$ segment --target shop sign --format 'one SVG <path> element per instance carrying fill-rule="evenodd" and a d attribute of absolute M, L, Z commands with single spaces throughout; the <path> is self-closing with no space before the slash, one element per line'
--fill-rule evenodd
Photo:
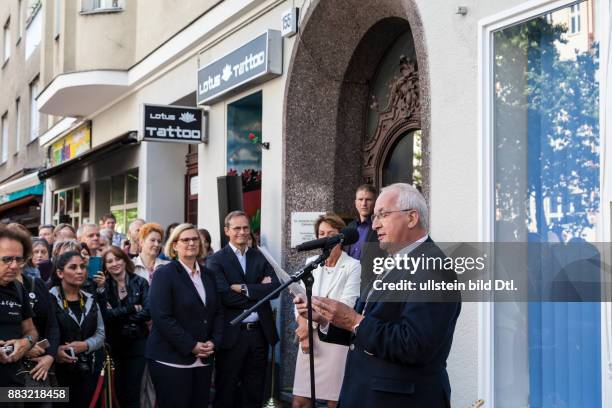
<path fill-rule="evenodd" d="M 314 227 L 317 220 L 320 216 L 325 214 L 325 212 L 291 212 L 291 247 L 294 248 L 300 244 L 308 241 L 316 239 Z"/>
<path fill-rule="evenodd" d="M 171 105 L 163 105 L 143 104 L 143 121 L 139 139 L 146 141 L 178 142 L 181 143 L 201 143 L 203 140 L 202 122 L 203 114 L 201 108 L 188 107 Z"/>
<path fill-rule="evenodd" d="M 54 143 L 49 148 L 49 162 L 51 167 L 58 165 L 74 158 L 90 150 L 91 148 L 91 123 L 88 122 L 71 131 Z"/>
<path fill-rule="evenodd" d="M 197 103 L 210 105 L 231 93 L 235 93 L 249 86 L 261 83 L 282 74 L 282 38 L 279 30 L 267 30 L 265 33 L 219 59 L 199 69 L 198 76 Z"/>

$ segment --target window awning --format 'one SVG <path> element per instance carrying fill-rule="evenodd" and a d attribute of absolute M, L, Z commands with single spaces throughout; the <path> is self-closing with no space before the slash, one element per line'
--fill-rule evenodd
<path fill-rule="evenodd" d="M 62 163 L 52 167 L 39 171 L 38 177 L 42 180 L 52 177 L 68 167 L 71 167 L 77 164 L 81 164 L 90 162 L 101 156 L 120 149 L 127 145 L 138 144 L 137 135 L 136 131 L 131 131 L 110 141 L 102 144 L 80 155 Z"/>

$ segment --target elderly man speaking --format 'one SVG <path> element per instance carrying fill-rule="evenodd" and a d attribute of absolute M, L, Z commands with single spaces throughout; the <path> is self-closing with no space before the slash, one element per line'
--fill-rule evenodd
<path fill-rule="evenodd" d="M 460 312 L 459 297 L 456 293 L 450 297 L 421 298 L 416 301 L 409 293 L 399 297 L 395 294 L 386 298 L 378 296 L 373 288 L 366 288 L 365 293 L 353 309 L 340 302 L 327 298 L 313 297 L 313 319 L 319 323 L 319 336 L 324 341 L 350 346 L 339 401 L 339 408 L 366 407 L 450 407 L 450 385 L 446 368 L 446 362 L 451 346 L 456 322 Z M 429 237 L 427 224 L 428 212 L 425 200 L 418 190 L 408 184 L 397 183 L 383 189 L 375 204 L 372 227 L 377 233 L 381 247 L 390 255 L 440 257 L 445 256 Z M 418 270 L 414 271 L 401 271 L 390 269 L 378 277 L 384 281 L 393 281 L 407 276 L 417 280 L 433 278 L 451 282 L 457 277 L 453 271 Z M 306 302 L 297 296 L 294 301 L 300 314 L 306 317 Z"/>

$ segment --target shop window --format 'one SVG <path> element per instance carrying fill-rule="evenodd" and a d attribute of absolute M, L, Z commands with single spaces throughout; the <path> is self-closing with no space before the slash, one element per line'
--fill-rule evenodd
<path fill-rule="evenodd" d="M 594 242 L 599 226 L 596 221 L 600 212 L 600 161 L 598 47 L 594 26 L 580 27 L 579 14 L 581 7 L 593 9 L 589 0 L 579 4 L 557 10 L 493 32 L 493 80 L 491 84 L 492 108 L 494 195 L 494 238 L 496 242 L 563 243 L 584 242 L 598 255 Z M 496 407 L 598 407 L 602 406 L 601 357 L 601 304 L 593 302 L 534 302 L 496 303 L 494 309 L 494 383 Z M 565 266 L 533 244 L 524 260 L 531 281 L 543 281 Z M 589 42 L 570 34 L 587 29 Z M 567 25 L 568 12 L 572 23 Z"/>
<path fill-rule="evenodd" d="M 53 197 L 53 220 L 54 224 L 65 223 L 71 224 L 73 227 L 77 228 L 88 215 L 88 211 L 83 211 L 82 205 L 81 194 L 82 194 L 81 187 L 75 187 L 68 189 L 54 192 Z"/>
<path fill-rule="evenodd" d="M 232 103 L 228 105 L 227 140 L 227 175 L 238 175 L 242 176 L 243 200 L 244 210 L 251 219 L 251 227 L 254 232 L 258 233 L 260 229 L 261 213 L 262 157 L 260 141 L 262 141 L 262 92 L 260 91 Z"/>
<path fill-rule="evenodd" d="M 137 218 L 138 194 L 138 169 L 133 169 L 124 174 L 111 177 L 111 185 L 110 198 L 111 204 L 110 208 L 111 212 L 116 218 L 117 222 L 115 227 L 117 232 L 125 233 L 130 223 Z"/>

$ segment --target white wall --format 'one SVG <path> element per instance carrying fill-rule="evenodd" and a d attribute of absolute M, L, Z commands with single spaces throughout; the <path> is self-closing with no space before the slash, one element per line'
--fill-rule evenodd
<path fill-rule="evenodd" d="M 431 162 L 430 176 L 431 234 L 434 240 L 442 242 L 478 241 L 482 215 L 478 211 L 481 198 L 479 188 L 478 88 L 479 84 L 478 61 L 478 20 L 524 2 L 520 0 L 487 1 L 467 0 L 459 3 L 443 1 L 417 0 L 425 34 L 429 68 L 431 122 L 430 133 Z M 475 303 L 463 303 L 448 363 L 448 368 L 452 389 L 452 406 L 467 407 L 483 395 L 478 390 L 479 325 L 479 305 Z M 468 12 L 465 16 L 455 14 L 458 5 L 467 6 Z M 487 406 L 493 406 L 491 401 L 486 401 Z"/>

